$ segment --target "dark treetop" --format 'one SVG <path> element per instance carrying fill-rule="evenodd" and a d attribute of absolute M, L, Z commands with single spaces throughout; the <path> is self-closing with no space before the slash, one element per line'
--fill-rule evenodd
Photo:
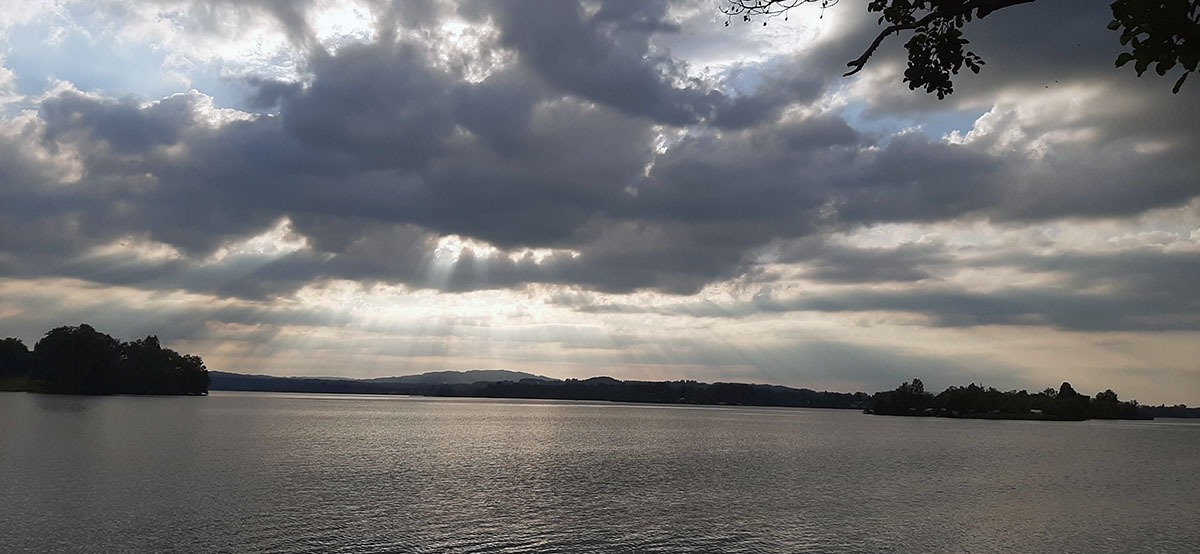
<path fill-rule="evenodd" d="M 984 388 L 973 383 L 966 387 L 952 386 L 936 395 L 926 391 L 920 378 L 902 384 L 895 390 L 876 393 L 873 398 L 872 413 L 883 415 L 926 416 L 1005 419 L 1024 419 L 1070 421 L 1090 419 L 1152 419 L 1153 415 L 1142 410 L 1137 401 L 1120 401 L 1117 394 L 1110 389 L 1090 397 L 1077 392 L 1065 381 L 1056 392 L 1052 387 L 1033 394 L 1023 390 L 1003 392 L 991 387 Z"/>
<path fill-rule="evenodd" d="M 77 326 L 64 326 L 48 331 L 30 352 L 19 339 L 9 338 L 0 341 L 0 390 L 12 390 L 72 394 L 135 394 L 200 395 L 207 394 L 209 382 L 208 371 L 200 357 L 177 352 L 161 346 L 156 335 L 128 342 L 122 342 L 85 324 Z"/>

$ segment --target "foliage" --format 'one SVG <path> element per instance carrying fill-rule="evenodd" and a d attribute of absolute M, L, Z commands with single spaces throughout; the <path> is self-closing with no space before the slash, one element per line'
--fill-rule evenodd
<path fill-rule="evenodd" d="M 908 60 L 903 80 L 911 90 L 921 88 L 941 99 L 953 92 L 953 78 L 964 66 L 976 74 L 985 63 L 980 56 L 965 48 L 969 42 L 962 33 L 965 26 L 998 10 L 1036 1 L 1032 0 L 869 0 L 867 11 L 880 14 L 878 24 L 888 24 L 875 38 L 860 57 L 849 62 L 846 77 L 861 70 L 885 39 L 893 35 L 913 33 L 905 44 Z M 1118 55 L 1115 66 L 1120 67 L 1132 61 L 1139 77 L 1153 64 L 1160 77 L 1178 65 L 1184 70 L 1172 89 L 1177 94 L 1188 75 L 1196 70 L 1200 55 L 1200 0 L 1115 0 L 1110 6 L 1113 16 L 1108 28 L 1121 33 L 1120 42 L 1131 49 Z M 801 4 L 820 3 L 822 9 L 836 4 L 837 0 L 724 0 L 721 11 L 727 15 L 726 25 L 736 16 L 747 22 L 782 15 Z"/>
<path fill-rule="evenodd" d="M 201 358 L 161 347 L 157 338 L 153 336 L 130 342 L 122 342 L 85 324 L 77 326 L 64 326 L 53 329 L 37 342 L 26 360 L 25 372 L 39 391 L 72 394 L 166 394 L 195 395 L 207 393 L 209 381 L 208 372 Z M 17 352 L 16 346 L 25 347 L 18 339 L 5 339 L 0 345 L 0 369 L 5 368 L 11 352 Z"/>
<path fill-rule="evenodd" d="M 1139 415 L 1156 418 L 1160 417 L 1173 418 L 1200 418 L 1200 407 L 1189 407 L 1183 404 L 1168 406 L 1161 404 L 1157 406 L 1139 406 L 1138 411 Z"/>
<path fill-rule="evenodd" d="M 118 387 L 124 392 L 135 394 L 199 394 L 207 391 L 208 377 L 203 361 L 199 357 L 191 355 L 182 355 L 170 349 L 162 348 L 156 336 L 149 336 L 144 339 L 122 344 L 122 360 L 118 368 Z"/>
<path fill-rule="evenodd" d="M 1013 419 L 1043 419 L 1066 420 L 1099 419 L 1130 419 L 1139 417 L 1138 402 L 1122 402 L 1112 390 L 1101 392 L 1093 399 L 1076 392 L 1069 383 L 1064 382 L 1058 391 L 1048 388 L 1038 393 L 1031 394 L 1024 390 L 1003 392 L 992 387 L 985 388 L 973 383 L 965 387 L 953 386 L 936 395 L 926 392 L 920 379 L 914 379 L 912 383 L 906 382 L 895 390 L 875 393 L 873 413 L 888 415 L 917 415 L 951 417 L 975 417 Z"/>
<path fill-rule="evenodd" d="M 906 413 L 918 414 L 931 407 L 934 399 L 933 395 L 925 391 L 923 382 L 919 379 L 915 379 L 911 382 L 906 382 L 902 384 L 894 391 L 876 393 L 873 398 L 875 411 L 883 413 Z"/>
<path fill-rule="evenodd" d="M 77 327 L 65 326 L 52 329 L 34 345 L 34 366 L 31 377 L 42 383 L 47 391 L 71 394 L 112 394 L 116 392 L 114 386 L 117 365 L 121 358 L 120 342 L 108 335 L 99 332 L 89 325 L 83 324 Z"/>
<path fill-rule="evenodd" d="M 978 0 L 870 0 L 867 11 L 881 14 L 879 24 L 886 22 L 890 24 L 862 56 L 848 65 L 854 69 L 847 75 L 860 71 L 885 36 L 904 31 L 912 31 L 912 36 L 905 45 L 909 57 L 903 80 L 911 89 L 924 88 L 927 93 L 935 93 L 940 100 L 954 91 L 951 75 L 957 75 L 964 65 L 977 74 L 985 62 L 975 53 L 964 48 L 969 42 L 960 30 L 975 17 L 982 18 L 996 8 L 981 7 Z"/>
<path fill-rule="evenodd" d="M 14 338 L 6 338 L 0 341 L 0 376 L 7 376 L 22 377 L 27 376 L 32 365 L 32 354 L 21 340 Z"/>
<path fill-rule="evenodd" d="M 1120 44 L 1131 49 L 1117 56 L 1115 66 L 1121 67 L 1132 61 L 1139 77 L 1153 64 L 1156 74 L 1164 76 L 1177 65 L 1182 66 L 1183 72 L 1172 89 L 1177 94 L 1190 73 L 1195 72 L 1200 61 L 1200 0 L 1117 0 L 1110 5 L 1114 17 L 1107 28 L 1120 32 Z"/>

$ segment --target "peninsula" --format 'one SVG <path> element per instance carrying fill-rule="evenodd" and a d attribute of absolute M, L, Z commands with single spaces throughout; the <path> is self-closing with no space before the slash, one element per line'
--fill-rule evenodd
<path fill-rule="evenodd" d="M 20 339 L 10 338 L 0 340 L 0 390 L 93 395 L 126 394 L 155 395 L 204 395 L 208 392 L 209 374 L 200 356 L 184 354 L 162 347 L 156 335 L 128 342 L 120 341 L 86 324 L 75 326 L 64 326 L 50 330 L 35 345 L 31 352 Z"/>
<path fill-rule="evenodd" d="M 1088 419 L 1154 419 L 1153 411 L 1144 409 L 1135 401 L 1121 401 L 1116 393 L 1109 389 L 1090 397 L 1079 393 L 1067 382 L 1063 382 L 1058 390 L 1047 388 L 1040 392 L 1031 394 L 1024 390 L 1003 392 L 991 387 L 985 388 L 973 383 L 965 387 L 952 386 L 936 395 L 926 391 L 920 378 L 903 383 L 895 390 L 876 393 L 873 397 L 873 406 L 865 412 L 879 415 L 989 419 L 1007 419 L 1061 421 L 1080 421 Z"/>

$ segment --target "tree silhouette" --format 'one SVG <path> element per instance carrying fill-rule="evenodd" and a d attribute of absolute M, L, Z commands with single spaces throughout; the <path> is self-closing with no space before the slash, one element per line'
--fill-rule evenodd
<path fill-rule="evenodd" d="M 908 53 L 908 64 L 903 79 L 912 91 L 920 87 L 941 99 L 953 92 L 953 77 L 965 66 L 976 74 L 985 63 L 979 56 L 965 47 L 969 42 L 961 31 L 967 24 L 984 18 L 996 11 L 1034 2 L 1036 0 L 869 0 L 867 11 L 881 14 L 877 23 L 886 25 L 859 57 L 846 64 L 852 69 L 843 75 L 848 76 L 860 72 L 882 43 L 892 35 L 912 33 L 905 45 Z M 1160 77 L 1179 65 L 1184 70 L 1172 89 L 1177 94 L 1190 72 L 1195 72 L 1200 61 L 1200 0 L 1115 0 L 1110 6 L 1113 17 L 1107 28 L 1120 32 L 1120 44 L 1130 49 L 1118 56 L 1114 64 L 1119 68 L 1132 61 L 1139 77 L 1153 64 Z M 803 4 L 819 4 L 822 10 L 837 4 L 839 0 L 723 0 L 721 11 L 727 15 L 726 26 L 735 17 L 748 22 L 780 16 Z"/>
<path fill-rule="evenodd" d="M 209 382 L 208 371 L 200 357 L 182 354 L 161 346 L 156 336 L 124 343 L 85 324 L 77 326 L 64 326 L 53 329 L 37 342 L 31 355 L 27 357 L 26 373 L 34 383 L 34 390 L 71 394 L 153 394 L 198 395 L 207 393 Z M 17 339 L 6 339 L 0 345 L 0 371 L 11 357 L 19 357 L 18 348 L 25 348 Z"/>
<path fill-rule="evenodd" d="M 6 338 L 0 341 L 0 376 L 6 376 L 23 377 L 27 376 L 32 365 L 32 354 L 20 339 L 12 338 Z"/>
<path fill-rule="evenodd" d="M 1140 76 L 1153 64 L 1158 75 L 1163 76 L 1178 64 L 1185 70 L 1175 83 L 1172 90 L 1177 94 L 1190 73 L 1195 72 L 1200 61 L 1200 0 L 1117 0 L 1110 5 L 1114 17 L 1107 28 L 1121 33 L 1121 44 L 1131 49 L 1118 55 L 1115 66 L 1120 67 L 1133 60 L 1136 73 Z"/>
<path fill-rule="evenodd" d="M 913 379 L 912 382 L 904 382 L 896 390 L 876 393 L 873 397 L 874 410 L 878 413 L 901 414 L 918 414 L 933 406 L 934 396 L 925 390 L 923 382 L 919 379 Z"/>
<path fill-rule="evenodd" d="M 53 329 L 34 345 L 35 366 L 34 377 L 44 383 L 48 390 L 73 394 L 110 394 L 114 392 L 113 382 L 117 365 L 120 360 L 120 342 L 110 336 L 99 332 L 89 325 L 83 324 L 76 326 L 64 326 Z"/>
<path fill-rule="evenodd" d="M 180 354 L 174 350 L 162 348 L 157 337 L 152 335 L 140 340 L 122 344 L 122 357 L 117 369 L 117 387 L 122 392 L 136 394 L 202 394 L 207 391 L 208 381 L 207 371 L 199 357 Z"/>
<path fill-rule="evenodd" d="M 1134 419 L 1140 416 L 1138 402 L 1122 402 L 1111 389 L 1097 394 L 1094 400 L 1075 391 L 1069 383 L 1064 382 L 1058 391 L 1051 388 L 1032 394 L 1022 390 L 1001 391 L 993 387 L 984 388 L 973 383 L 966 387 L 952 386 L 935 396 L 927 392 L 919 379 L 901 384 L 896 390 L 875 393 L 873 400 L 872 413 L 886 415 L 961 417 L 999 419 L 1030 419 L 1081 420 L 1090 418 L 1105 419 Z"/>

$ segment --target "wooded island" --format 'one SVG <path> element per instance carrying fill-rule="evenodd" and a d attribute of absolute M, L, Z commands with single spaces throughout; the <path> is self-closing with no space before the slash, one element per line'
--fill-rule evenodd
<path fill-rule="evenodd" d="M 200 356 L 182 354 L 161 346 L 157 337 L 152 335 L 140 340 L 122 342 L 85 324 L 77 326 L 65 326 L 52 329 L 29 350 L 21 340 L 13 338 L 0 339 L 0 390 L 93 395 L 122 394 L 171 395 L 203 395 L 208 393 L 209 374 Z"/>
<path fill-rule="evenodd" d="M 902 384 L 895 390 L 876 393 L 873 397 L 873 406 L 866 412 L 882 415 L 973 418 L 982 419 L 1012 419 L 1070 421 L 1080 421 L 1088 419 L 1154 419 L 1151 415 L 1141 412 L 1137 401 L 1121 401 L 1110 388 L 1091 397 L 1077 392 L 1065 381 L 1057 391 L 1051 387 L 1032 395 L 1025 390 L 1003 392 L 991 387 L 985 389 L 973 383 L 966 387 L 952 386 L 937 395 L 927 392 L 920 378 Z"/>

